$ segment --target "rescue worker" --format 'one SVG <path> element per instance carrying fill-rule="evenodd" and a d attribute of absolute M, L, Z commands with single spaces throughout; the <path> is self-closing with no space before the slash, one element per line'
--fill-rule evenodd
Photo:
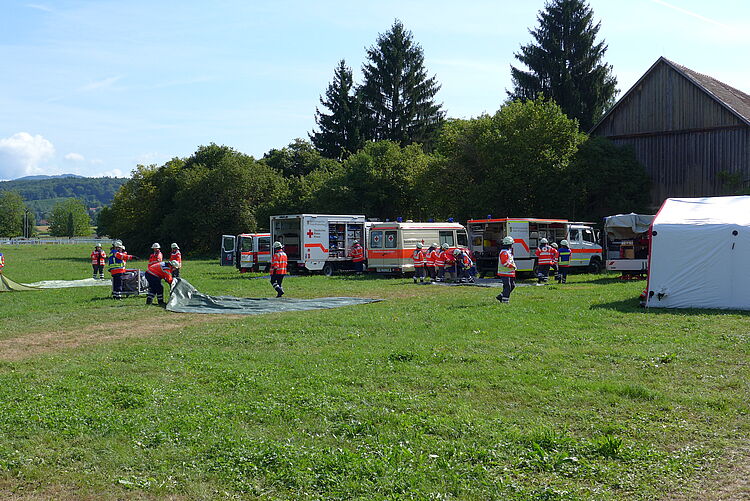
<path fill-rule="evenodd" d="M 569 271 L 572 252 L 570 248 L 567 240 L 561 240 L 558 254 L 559 256 L 557 281 L 562 284 L 566 283 L 567 276 Z"/>
<path fill-rule="evenodd" d="M 90 256 L 93 270 L 93 279 L 103 279 L 103 271 L 105 263 L 107 259 L 107 255 L 102 249 L 101 244 L 96 244 L 95 247 Z"/>
<path fill-rule="evenodd" d="M 4 255 L 1 251 L 0 253 L 0 274 L 4 273 L 3 272 L 4 266 L 5 266 Z"/>
<path fill-rule="evenodd" d="M 435 281 L 438 282 L 444 280 L 445 255 L 445 251 L 442 247 L 438 247 L 435 252 L 435 264 L 436 272 L 437 276 Z"/>
<path fill-rule="evenodd" d="M 354 240 L 350 253 L 351 252 L 352 261 L 354 265 L 355 271 L 357 275 L 361 275 L 364 271 L 365 260 L 364 251 L 363 247 L 360 245 L 358 240 Z"/>
<path fill-rule="evenodd" d="M 552 262 L 553 253 L 552 248 L 548 245 L 548 241 L 545 237 L 540 240 L 540 246 L 536 249 L 535 254 L 538 260 L 537 263 L 537 275 L 539 283 L 546 283 L 548 280 L 550 266 Z"/>
<path fill-rule="evenodd" d="M 420 283 L 424 282 L 425 271 L 426 261 L 425 254 L 423 250 L 423 245 L 421 242 L 417 242 L 415 251 L 413 251 L 412 256 L 414 267 L 414 273 L 413 280 L 416 285 L 418 278 Z"/>
<path fill-rule="evenodd" d="M 136 256 L 130 255 L 126 253 L 123 244 L 120 240 L 116 240 L 113 244 L 112 250 L 108 259 L 108 270 L 112 277 L 112 294 L 114 299 L 121 300 L 123 296 L 122 290 L 123 286 L 123 277 L 126 271 L 126 265 L 127 261 L 137 259 Z"/>
<path fill-rule="evenodd" d="M 460 283 L 460 282 L 464 282 L 466 270 L 465 265 L 464 255 L 461 249 L 453 249 L 453 254 L 455 262 L 456 272 L 456 281 Z"/>
<path fill-rule="evenodd" d="M 154 263 L 163 261 L 163 256 L 161 252 L 159 243 L 154 243 L 151 248 L 152 248 L 152 252 L 149 257 L 148 264 L 149 266 Z"/>
<path fill-rule="evenodd" d="M 558 271 L 558 258 L 559 260 L 558 244 L 553 242 L 550 246 L 551 246 L 553 253 L 552 260 L 550 268 L 552 273 L 552 277 L 555 279 Z"/>
<path fill-rule="evenodd" d="M 181 252 L 177 243 L 171 243 L 171 252 L 169 260 L 178 262 L 180 266 L 173 270 L 172 274 L 174 278 L 179 278 L 180 274 L 180 271 L 182 264 Z"/>
<path fill-rule="evenodd" d="M 149 287 L 146 301 L 146 305 L 151 305 L 155 295 L 159 306 L 166 306 L 164 299 L 164 290 L 161 281 L 164 280 L 171 285 L 173 281 L 173 270 L 178 269 L 180 265 L 177 261 L 172 261 L 166 262 L 160 261 L 156 261 L 148 265 L 145 275 Z"/>
<path fill-rule="evenodd" d="M 453 252 L 451 252 L 447 243 L 444 243 L 442 246 L 445 260 L 444 279 L 452 281 L 456 279 L 456 258 Z"/>
<path fill-rule="evenodd" d="M 514 261 L 512 249 L 514 239 L 509 236 L 505 236 L 502 241 L 501 249 L 499 253 L 497 274 L 503 283 L 503 290 L 501 294 L 495 297 L 502 303 L 509 303 L 510 294 L 514 290 L 515 286 L 516 265 Z"/>
<path fill-rule="evenodd" d="M 426 269 L 427 276 L 430 281 L 435 281 L 436 277 L 436 255 L 437 253 L 436 248 L 438 247 L 436 243 L 432 243 L 429 247 L 425 257 Z"/>
<path fill-rule="evenodd" d="M 271 276 L 270 283 L 277 292 L 277 298 L 279 298 L 285 294 L 282 285 L 283 278 L 287 273 L 287 256 L 283 249 L 283 244 L 277 241 L 273 243 L 274 252 L 270 268 Z"/>

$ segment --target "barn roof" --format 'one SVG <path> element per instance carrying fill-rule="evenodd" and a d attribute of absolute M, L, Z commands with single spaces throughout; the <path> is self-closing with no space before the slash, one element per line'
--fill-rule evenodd
<path fill-rule="evenodd" d="M 660 57 L 646 72 L 599 121 L 589 132 L 593 133 L 620 104 L 624 102 L 626 97 L 638 87 L 641 83 L 660 63 L 664 63 L 692 82 L 712 98 L 748 125 L 750 125 L 750 95 L 726 84 L 707 75 L 702 74 L 662 57 Z"/>

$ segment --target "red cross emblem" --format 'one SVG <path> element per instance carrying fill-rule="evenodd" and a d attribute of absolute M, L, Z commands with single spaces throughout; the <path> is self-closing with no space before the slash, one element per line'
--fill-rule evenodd
<path fill-rule="evenodd" d="M 306 233 L 308 237 L 308 238 L 312 238 L 314 234 L 314 233 L 311 229 Z"/>

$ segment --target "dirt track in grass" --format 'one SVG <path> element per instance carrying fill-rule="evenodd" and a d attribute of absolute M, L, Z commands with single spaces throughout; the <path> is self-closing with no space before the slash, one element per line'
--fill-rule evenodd
<path fill-rule="evenodd" d="M 745 447 L 729 450 L 724 459 L 713 465 L 705 472 L 701 481 L 695 486 L 682 493 L 670 493 L 664 497 L 662 501 L 733 501 L 750 500 L 750 444 Z"/>

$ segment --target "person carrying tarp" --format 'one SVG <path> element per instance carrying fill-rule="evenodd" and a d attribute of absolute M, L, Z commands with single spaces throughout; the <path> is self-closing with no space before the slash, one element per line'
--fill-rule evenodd
<path fill-rule="evenodd" d="M 558 270 L 557 281 L 562 284 L 566 283 L 566 281 L 570 265 L 570 261 L 572 252 L 570 248 L 567 240 L 561 240 L 558 252 Z"/>
<path fill-rule="evenodd" d="M 93 270 L 93 279 L 103 279 L 103 271 L 105 263 L 107 259 L 107 255 L 102 249 L 101 244 L 96 244 L 95 248 L 92 252 L 90 256 Z"/>
<path fill-rule="evenodd" d="M 287 273 L 287 256 L 283 249 L 283 243 L 276 241 L 273 245 L 274 253 L 270 268 L 271 276 L 270 283 L 277 292 L 277 298 L 279 298 L 285 294 L 282 285 L 283 278 Z"/>
<path fill-rule="evenodd" d="M 148 260 L 148 265 L 163 261 L 163 256 L 161 252 L 159 243 L 154 243 L 152 246 L 152 252 Z"/>
<path fill-rule="evenodd" d="M 355 272 L 358 274 L 362 274 L 364 271 L 364 266 L 365 262 L 364 251 L 363 247 L 360 245 L 358 240 L 354 240 L 350 251 L 353 264 L 354 264 Z"/>
<path fill-rule="evenodd" d="M 112 294 L 114 299 L 119 300 L 123 298 L 123 278 L 126 271 L 126 262 L 132 260 L 136 260 L 137 257 L 126 253 L 122 241 L 116 240 L 113 244 L 111 253 L 108 259 L 108 270 L 112 277 Z"/>
<path fill-rule="evenodd" d="M 428 277 L 431 281 L 435 281 L 436 277 L 436 266 L 437 250 L 438 244 L 434 243 L 429 247 L 425 257 L 427 278 Z"/>
<path fill-rule="evenodd" d="M 180 265 L 179 267 L 173 270 L 173 277 L 178 278 L 180 277 L 180 271 L 182 264 L 181 252 L 177 243 L 171 243 L 171 252 L 169 260 L 178 262 Z"/>
<path fill-rule="evenodd" d="M 164 280 L 171 285 L 173 281 L 173 271 L 180 268 L 179 262 L 171 261 L 167 262 L 157 261 L 149 265 L 145 274 L 146 279 L 148 283 L 148 289 L 146 305 L 152 305 L 155 295 L 159 306 L 166 306 L 164 299 L 162 280 Z"/>
<path fill-rule="evenodd" d="M 513 257 L 512 248 L 514 241 L 513 237 L 507 236 L 502 239 L 501 249 L 499 253 L 497 274 L 503 283 L 503 292 L 495 298 L 503 303 L 509 303 L 510 294 L 514 290 L 515 286 L 516 265 Z"/>
<path fill-rule="evenodd" d="M 538 259 L 537 266 L 537 275 L 539 283 L 543 283 L 548 281 L 550 267 L 553 259 L 553 248 L 548 245 L 548 241 L 545 237 L 540 240 L 540 246 L 536 249 L 535 254 Z"/>
<path fill-rule="evenodd" d="M 416 248 L 412 254 L 412 258 L 414 266 L 414 273 L 413 280 L 416 285 L 418 278 L 420 282 L 424 282 L 425 271 L 426 261 L 424 252 L 422 249 L 424 245 L 420 242 L 416 242 Z"/>

